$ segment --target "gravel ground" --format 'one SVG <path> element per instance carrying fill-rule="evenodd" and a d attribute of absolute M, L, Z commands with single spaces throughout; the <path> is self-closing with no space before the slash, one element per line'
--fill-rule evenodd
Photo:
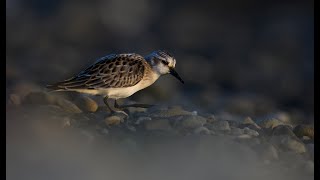
<path fill-rule="evenodd" d="M 210 113 L 202 113 L 179 106 L 156 105 L 149 109 L 139 108 L 126 109 L 130 118 L 126 118 L 121 114 L 111 114 L 106 107 L 94 100 L 96 98 L 79 94 L 75 96 L 63 95 L 38 91 L 33 91 L 25 95 L 11 94 L 7 104 L 7 174 L 10 179 L 171 179 L 291 179 L 314 179 L 314 129 L 312 124 L 296 124 L 292 122 L 289 113 L 283 112 L 261 117 L 246 117 L 235 114 L 227 113 L 214 114 Z"/>

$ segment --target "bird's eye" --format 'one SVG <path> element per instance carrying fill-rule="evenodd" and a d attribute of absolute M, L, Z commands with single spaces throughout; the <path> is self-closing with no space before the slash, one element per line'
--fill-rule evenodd
<path fill-rule="evenodd" d="M 162 60 L 162 63 L 166 65 L 168 65 L 168 62 L 164 60 Z"/>

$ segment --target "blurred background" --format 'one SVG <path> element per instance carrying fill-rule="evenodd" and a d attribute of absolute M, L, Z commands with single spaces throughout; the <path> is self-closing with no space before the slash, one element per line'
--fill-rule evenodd
<path fill-rule="evenodd" d="M 99 57 L 112 53 L 134 52 L 145 56 L 153 50 L 162 49 L 167 50 L 173 54 L 177 60 L 177 70 L 186 83 L 184 86 L 171 76 L 161 78 L 152 86 L 135 94 L 129 99 L 151 103 L 177 103 L 197 109 L 212 112 L 226 111 L 251 116 L 256 116 L 277 111 L 283 111 L 300 115 L 306 121 L 313 119 L 314 105 L 314 0 L 291 1 L 257 1 L 251 0 L 237 1 L 233 0 L 215 1 L 197 1 L 193 0 L 177 1 L 165 0 L 161 1 L 141 0 L 86 0 L 6 0 L 6 80 L 7 96 L 23 83 L 27 83 L 42 87 L 48 84 L 68 78 L 92 63 Z"/>

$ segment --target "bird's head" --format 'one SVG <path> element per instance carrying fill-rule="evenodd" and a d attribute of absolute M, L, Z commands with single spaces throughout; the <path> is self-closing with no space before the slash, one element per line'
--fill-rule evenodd
<path fill-rule="evenodd" d="M 184 82 L 176 71 L 175 69 L 176 61 L 174 57 L 172 55 L 165 51 L 161 50 L 157 50 L 146 56 L 145 58 L 149 63 L 154 71 L 160 75 L 170 74 L 177 78 L 180 82 L 184 83 Z"/>

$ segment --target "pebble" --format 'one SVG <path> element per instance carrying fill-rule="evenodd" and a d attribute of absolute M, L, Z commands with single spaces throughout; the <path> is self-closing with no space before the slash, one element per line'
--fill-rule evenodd
<path fill-rule="evenodd" d="M 145 124 L 145 129 L 148 130 L 170 130 L 172 129 L 168 119 L 154 119 L 156 120 L 146 121 L 145 120 L 144 126 Z"/>
<path fill-rule="evenodd" d="M 146 121 L 150 121 L 153 119 L 150 117 L 142 116 L 138 118 L 135 122 L 136 125 L 138 125 Z"/>
<path fill-rule="evenodd" d="M 80 96 L 75 100 L 75 104 L 83 111 L 86 112 L 96 112 L 98 108 L 98 104 L 92 99 L 90 97 L 84 96 Z"/>
<path fill-rule="evenodd" d="M 314 128 L 310 125 L 297 125 L 294 129 L 293 131 L 296 135 L 298 137 L 308 136 L 309 137 L 312 139 L 314 139 Z"/>
<path fill-rule="evenodd" d="M 208 127 L 211 127 L 209 128 L 213 130 L 224 131 L 230 131 L 231 129 L 229 125 L 229 122 L 225 120 L 219 120 L 221 121 L 217 121 L 212 124 L 213 125 Z"/>
<path fill-rule="evenodd" d="M 15 94 L 10 94 L 9 97 L 9 103 L 17 106 L 21 104 L 21 100 L 19 95 Z"/>
<path fill-rule="evenodd" d="M 48 94 L 43 92 L 30 92 L 30 93 L 26 95 L 23 101 L 23 103 L 28 104 L 54 104 L 56 100 L 54 96 Z"/>
<path fill-rule="evenodd" d="M 130 114 L 139 113 L 143 113 L 147 112 L 147 108 L 133 107 L 129 107 L 127 108 Z"/>
<path fill-rule="evenodd" d="M 259 133 L 258 132 L 247 127 L 246 126 L 243 130 L 244 133 L 250 135 L 250 136 L 255 137 L 259 136 Z"/>
<path fill-rule="evenodd" d="M 63 98 L 58 98 L 56 102 L 58 106 L 59 106 L 66 111 L 70 113 L 79 113 L 83 112 L 78 108 L 80 107 L 77 106 L 73 103 L 68 100 L 67 100 Z"/>
<path fill-rule="evenodd" d="M 241 140 L 246 139 L 250 139 L 253 137 L 248 134 L 243 134 L 238 136 L 235 138 Z"/>
<path fill-rule="evenodd" d="M 152 113 L 152 116 L 156 117 L 160 117 L 164 118 L 176 116 L 182 116 L 193 115 L 193 112 L 190 112 L 183 109 L 182 107 L 178 106 L 174 106 L 166 110 L 159 110 Z"/>
<path fill-rule="evenodd" d="M 115 125 L 116 125 L 120 124 L 123 120 L 121 117 L 113 115 L 113 116 L 106 117 L 104 121 L 105 121 L 106 125 L 110 126 Z"/>
<path fill-rule="evenodd" d="M 244 134 L 244 133 L 243 129 L 237 128 L 232 128 L 230 132 L 231 135 L 235 135 L 236 136 Z"/>
<path fill-rule="evenodd" d="M 270 139 L 270 143 L 271 142 L 278 147 L 286 151 L 291 151 L 300 154 L 300 153 L 304 153 L 306 152 L 306 148 L 304 144 L 298 139 L 287 135 L 284 135 L 280 136 L 274 136 Z"/>
<path fill-rule="evenodd" d="M 198 116 L 191 115 L 187 116 L 183 116 L 183 117 L 180 122 L 181 127 L 188 129 L 194 129 L 202 126 L 206 123 L 206 119 L 204 117 Z"/>
<path fill-rule="evenodd" d="M 285 124 L 281 121 L 275 118 L 266 118 L 268 119 L 263 119 L 258 121 L 258 125 L 263 128 L 272 128 L 272 129 L 276 127 L 277 126 Z"/>
<path fill-rule="evenodd" d="M 245 125 L 251 125 L 255 127 L 257 129 L 261 129 L 261 127 L 256 124 L 252 119 L 253 118 L 247 117 L 243 120 L 242 124 Z"/>
<path fill-rule="evenodd" d="M 287 135 L 292 136 L 294 137 L 295 135 L 292 130 L 290 126 L 284 125 L 280 125 L 278 126 L 274 128 L 273 127 L 272 134 L 274 136 Z"/>
<path fill-rule="evenodd" d="M 208 128 L 204 127 L 199 127 L 194 130 L 194 134 L 203 135 L 210 135 L 211 133 L 211 132 Z"/>

